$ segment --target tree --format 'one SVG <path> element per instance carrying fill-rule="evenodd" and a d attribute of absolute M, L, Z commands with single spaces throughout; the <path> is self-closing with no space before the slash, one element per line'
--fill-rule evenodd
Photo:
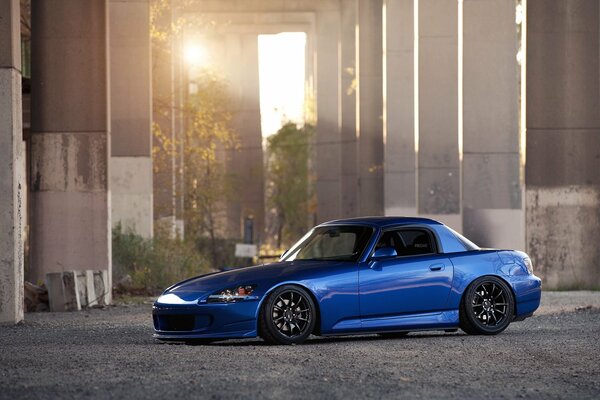
<path fill-rule="evenodd" d="M 218 245 L 221 234 L 219 227 L 224 226 L 226 202 L 232 198 L 231 179 L 225 171 L 225 150 L 237 148 L 237 138 L 230 126 L 232 116 L 228 106 L 227 89 L 225 82 L 209 71 L 202 71 L 194 81 L 198 90 L 190 96 L 183 109 L 187 122 L 183 142 L 165 134 L 157 127 L 154 132 L 157 144 L 154 149 L 155 168 L 159 170 L 169 168 L 171 156 L 179 151 L 183 152 L 182 174 L 185 180 L 184 201 L 184 217 L 186 229 L 186 238 L 196 241 L 203 238 L 209 238 L 210 257 L 213 265 L 220 265 Z"/>
<path fill-rule="evenodd" d="M 209 237 L 212 265 L 219 265 L 221 260 L 218 253 L 218 240 L 222 235 L 219 228 L 225 226 L 226 204 L 233 197 L 232 178 L 225 171 L 225 150 L 234 149 L 238 146 L 237 137 L 230 126 L 232 115 L 229 109 L 226 84 L 214 74 L 204 71 L 196 80 L 197 92 L 191 96 L 185 110 L 189 117 L 189 122 L 185 137 L 183 171 L 185 179 L 184 212 L 187 233 L 193 238 Z"/>
<path fill-rule="evenodd" d="M 310 140 L 314 129 L 309 124 L 299 127 L 295 123 L 288 122 L 275 134 L 268 138 L 268 176 L 269 184 L 268 204 L 274 211 L 277 221 L 277 245 L 279 249 L 284 244 L 288 244 L 305 233 L 309 224 L 309 216 L 314 205 L 311 181 L 309 174 Z"/>

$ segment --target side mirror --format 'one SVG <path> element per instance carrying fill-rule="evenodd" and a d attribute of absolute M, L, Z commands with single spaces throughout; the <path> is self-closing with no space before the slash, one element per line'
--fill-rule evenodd
<path fill-rule="evenodd" d="M 376 249 L 372 257 L 371 256 L 372 260 L 378 260 L 395 257 L 397 256 L 397 254 L 396 250 L 392 247 L 384 247 L 382 248 Z"/>

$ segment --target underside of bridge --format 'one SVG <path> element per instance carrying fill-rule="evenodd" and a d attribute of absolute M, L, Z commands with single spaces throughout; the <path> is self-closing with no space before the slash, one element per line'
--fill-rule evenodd
<path fill-rule="evenodd" d="M 21 10 L 18 0 L 0 0 L 0 194 L 2 209 L 0 224 L 0 322 L 15 322 L 22 319 L 23 279 L 42 281 L 47 273 L 81 270 L 111 270 L 111 227 L 119 223 L 151 238 L 156 222 L 183 232 L 181 158 L 174 153 L 170 169 L 152 173 L 153 123 L 173 138 L 182 137 L 186 122 L 181 112 L 182 88 L 189 88 L 178 51 L 184 35 L 202 35 L 230 84 L 234 128 L 239 136 L 240 150 L 227 156 L 227 169 L 238 176 L 240 197 L 228 202 L 225 232 L 241 238 L 245 219 L 253 218 L 258 238 L 264 227 L 265 185 L 258 72 L 258 35 L 285 32 L 306 33 L 306 86 L 315 102 L 316 132 L 311 163 L 317 203 L 314 222 L 361 215 L 422 215 L 443 221 L 483 246 L 523 249 L 532 256 L 536 271 L 550 288 L 599 288 L 600 220 L 600 7 L 596 0 L 555 1 L 519 0 L 197 0 L 180 9 L 174 0 L 172 10 L 160 20 L 150 20 L 152 3 L 147 0 L 51 0 L 31 2 L 31 78 L 23 76 Z M 170 40 L 167 54 L 151 54 L 150 31 L 158 26 L 170 26 L 176 18 L 195 15 L 211 24 L 186 27 Z M 23 122 L 30 126 L 30 134 L 23 136 Z M 31 94 L 21 89 L 22 81 L 31 87 Z M 26 107 L 31 97 L 31 119 Z"/>

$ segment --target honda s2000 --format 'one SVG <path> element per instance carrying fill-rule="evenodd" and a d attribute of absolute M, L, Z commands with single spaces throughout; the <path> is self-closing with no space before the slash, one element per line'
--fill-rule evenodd
<path fill-rule="evenodd" d="M 453 331 L 459 328 L 469 334 L 499 334 L 511 323 L 531 316 L 541 302 L 541 280 L 533 274 L 531 259 L 522 251 L 482 249 L 458 233 L 438 222 L 425 218 L 372 217 L 330 221 L 314 228 L 282 255 L 279 262 L 196 277 L 176 284 L 164 291 L 152 307 L 155 335 L 158 339 L 189 341 L 197 339 L 215 340 L 219 339 L 261 337 L 268 342 L 282 344 L 302 343 L 311 335 L 340 335 L 374 333 L 386 335 L 402 335 L 412 331 L 435 330 Z"/>

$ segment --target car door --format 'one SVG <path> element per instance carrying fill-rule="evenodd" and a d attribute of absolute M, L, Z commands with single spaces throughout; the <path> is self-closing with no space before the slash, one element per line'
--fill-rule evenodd
<path fill-rule="evenodd" d="M 406 228 L 390 230 L 383 233 L 376 247 L 395 247 L 398 256 L 380 260 L 369 259 L 359 265 L 359 298 L 360 310 L 362 319 L 397 316 L 445 310 L 450 291 L 453 275 L 453 266 L 450 260 L 443 254 L 436 253 L 437 247 L 434 234 L 425 228 Z"/>

